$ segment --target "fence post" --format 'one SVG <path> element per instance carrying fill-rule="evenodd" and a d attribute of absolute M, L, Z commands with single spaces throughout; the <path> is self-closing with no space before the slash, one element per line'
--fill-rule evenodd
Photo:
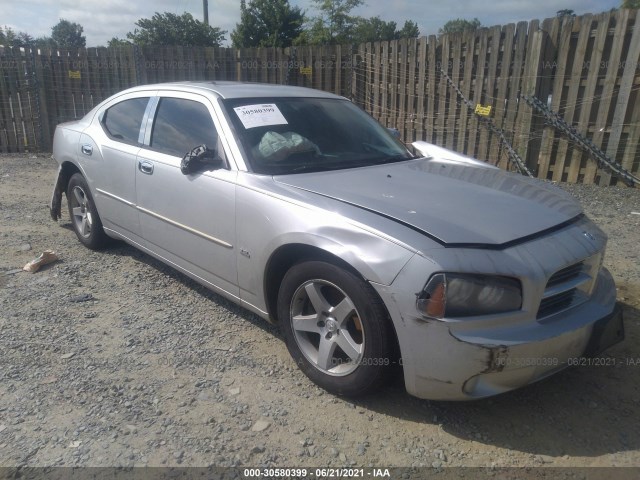
<path fill-rule="evenodd" d="M 36 58 L 36 52 L 40 53 L 36 47 L 31 47 L 31 54 L 32 72 L 33 78 L 36 109 L 38 115 L 39 133 L 39 151 L 50 151 L 52 146 L 51 141 L 51 129 L 49 123 L 49 118 L 46 97 L 45 85 L 41 60 Z"/>

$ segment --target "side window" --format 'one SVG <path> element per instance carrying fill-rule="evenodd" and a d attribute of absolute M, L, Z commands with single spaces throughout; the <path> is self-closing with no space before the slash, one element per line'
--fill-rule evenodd
<path fill-rule="evenodd" d="M 134 145 L 138 144 L 140 130 L 142 121 L 149 97 L 141 97 L 122 101 L 106 110 L 102 119 L 102 125 L 107 134 L 113 139 Z"/>
<path fill-rule="evenodd" d="M 154 150 L 171 155 L 182 157 L 195 147 L 205 143 L 211 149 L 217 149 L 218 137 L 214 124 L 208 109 L 202 104 L 196 101 L 176 98 L 166 98 L 161 98 L 157 110 L 151 138 L 151 143 L 150 147 Z"/>

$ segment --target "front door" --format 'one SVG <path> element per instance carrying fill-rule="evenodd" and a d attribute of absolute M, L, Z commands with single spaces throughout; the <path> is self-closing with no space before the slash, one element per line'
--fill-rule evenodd
<path fill-rule="evenodd" d="M 145 145 L 140 151 L 137 158 L 136 177 L 137 204 L 142 234 L 149 248 L 172 263 L 189 271 L 212 285 L 238 297 L 235 251 L 235 184 L 236 172 L 226 167 L 209 171 L 204 170 L 188 175 L 181 174 L 180 164 L 184 154 L 202 143 L 215 150 L 226 161 L 226 153 L 219 139 L 213 110 L 207 98 L 197 95 L 174 93 L 170 96 L 159 95 L 152 128 Z"/>

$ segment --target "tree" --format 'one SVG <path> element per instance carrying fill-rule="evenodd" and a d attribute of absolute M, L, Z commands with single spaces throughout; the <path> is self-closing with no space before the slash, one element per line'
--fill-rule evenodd
<path fill-rule="evenodd" d="M 359 18 L 354 29 L 353 39 L 353 43 L 362 43 L 371 42 L 392 40 L 396 38 L 396 22 L 392 21 L 387 22 L 376 16 L 368 19 L 364 18 Z"/>
<path fill-rule="evenodd" d="M 311 0 L 320 14 L 312 19 L 306 34 L 309 43 L 316 44 L 344 44 L 351 43 L 355 29 L 358 23 L 359 17 L 351 15 L 351 11 L 360 5 L 364 4 L 364 0 Z"/>
<path fill-rule="evenodd" d="M 51 38 L 57 47 L 62 48 L 81 48 L 86 46 L 86 39 L 83 33 L 83 27 L 77 23 L 67 21 L 69 20 L 61 19 L 56 25 L 52 27 L 52 31 Z"/>
<path fill-rule="evenodd" d="M 6 26 L 4 27 L 0 27 L 0 45 L 8 46 L 21 47 L 30 47 L 34 45 L 36 41 L 32 36 L 25 32 L 16 32 L 10 27 Z"/>
<path fill-rule="evenodd" d="M 141 46 L 162 45 L 203 46 L 220 46 L 221 42 L 225 40 L 224 36 L 227 32 L 216 27 L 212 27 L 194 18 L 191 14 L 186 12 L 181 15 L 166 12 L 162 14 L 156 12 L 152 18 L 141 18 L 135 24 L 138 28 L 126 35 L 131 42 Z"/>
<path fill-rule="evenodd" d="M 403 38 L 416 38 L 420 34 L 416 23 L 409 20 L 406 21 L 402 29 L 398 30 L 396 22 L 392 21 L 387 22 L 377 17 L 367 18 L 358 18 L 351 41 L 353 43 L 362 43 L 393 40 Z"/>
<path fill-rule="evenodd" d="M 12 28 L 7 26 L 3 26 L 5 27 L 0 27 L 0 44 L 4 46 L 13 46 L 16 36 L 16 34 Z"/>
<path fill-rule="evenodd" d="M 108 41 L 108 47 L 112 48 L 113 47 L 123 47 L 133 45 L 130 41 L 116 37 L 112 37 L 112 39 Z"/>
<path fill-rule="evenodd" d="M 621 4 L 621 8 L 628 9 L 640 9 L 640 0 L 623 0 Z"/>
<path fill-rule="evenodd" d="M 442 28 L 440 28 L 438 33 L 441 35 L 443 34 L 460 33 L 469 30 L 474 30 L 478 29 L 481 25 L 480 21 L 476 18 L 470 21 L 468 20 L 458 18 L 458 19 L 448 21 Z"/>
<path fill-rule="evenodd" d="M 576 15 L 573 9 L 561 9 L 556 12 L 556 16 L 559 18 L 568 17 L 574 18 Z"/>
<path fill-rule="evenodd" d="M 259 46 L 280 47 L 289 47 L 296 38 L 300 36 L 303 30 L 304 15 L 299 7 L 291 7 L 288 0 L 250 0 L 248 6 L 245 0 L 241 0 L 241 19 L 231 34 L 232 43 L 234 47 L 255 47 Z"/>
<path fill-rule="evenodd" d="M 420 32 L 417 23 L 410 20 L 406 20 L 404 24 L 402 29 L 397 33 L 398 38 L 417 38 L 420 34 Z"/>

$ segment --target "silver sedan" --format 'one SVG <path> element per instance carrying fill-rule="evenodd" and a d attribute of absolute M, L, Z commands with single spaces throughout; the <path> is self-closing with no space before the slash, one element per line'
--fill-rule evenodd
<path fill-rule="evenodd" d="M 606 238 L 569 196 L 550 185 L 503 171 L 425 142 L 416 142 L 410 150 L 356 105 L 330 93 L 295 87 L 224 82 L 193 82 L 141 86 L 121 92 L 98 105 L 82 119 L 57 126 L 53 154 L 60 166 L 51 203 L 52 218 L 61 217 L 62 194 L 66 194 L 70 217 L 79 241 L 93 250 L 105 247 L 111 239 L 122 239 L 262 317 L 279 324 L 292 357 L 308 377 L 330 392 L 354 396 L 377 390 L 392 373 L 402 371 L 408 392 L 424 399 L 471 399 L 497 394 L 537 381 L 567 366 L 582 356 L 594 355 L 623 339 L 623 324 L 611 275 L 602 267 Z"/>

